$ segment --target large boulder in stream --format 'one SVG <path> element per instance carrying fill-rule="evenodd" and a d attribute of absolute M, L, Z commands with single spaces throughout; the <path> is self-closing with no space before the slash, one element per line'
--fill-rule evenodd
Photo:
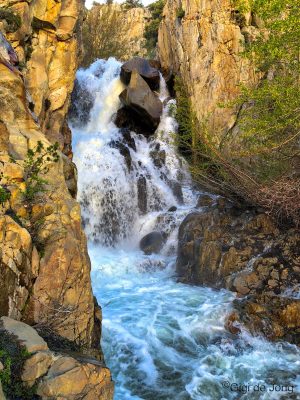
<path fill-rule="evenodd" d="M 154 92 L 152 92 L 146 81 L 142 78 L 136 70 L 134 70 L 131 75 L 129 86 L 119 96 L 122 104 L 128 109 L 133 112 L 133 117 L 138 120 L 141 125 L 145 127 L 145 132 L 154 133 L 159 123 L 163 108 L 162 103 Z"/>
<path fill-rule="evenodd" d="M 120 76 L 121 80 L 124 84 L 128 85 L 131 79 L 132 72 L 136 70 L 141 77 L 148 83 L 149 87 L 153 90 L 158 90 L 160 82 L 160 76 L 159 72 L 157 68 L 153 68 L 148 60 L 139 57 L 135 57 L 122 65 L 121 70 Z"/>
<path fill-rule="evenodd" d="M 155 253 L 159 253 L 165 243 L 165 235 L 162 233 L 157 231 L 153 231 L 142 238 L 140 242 L 140 248 L 145 254 L 149 255 Z"/>

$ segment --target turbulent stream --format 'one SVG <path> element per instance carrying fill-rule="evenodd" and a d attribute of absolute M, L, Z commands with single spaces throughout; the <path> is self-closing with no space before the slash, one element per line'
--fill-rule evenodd
<path fill-rule="evenodd" d="M 150 140 L 134 133 L 129 134 L 117 128 L 113 122 L 113 117 L 120 106 L 119 97 L 123 87 L 119 79 L 120 63 L 112 58 L 106 61 L 98 60 L 87 69 L 77 71 L 78 95 L 75 100 L 76 116 L 71 119 L 73 138 L 74 160 L 78 168 L 79 200 L 81 204 L 85 230 L 89 241 L 89 248 L 92 264 L 92 281 L 95 294 L 103 308 L 103 333 L 102 344 L 107 364 L 110 368 L 115 382 L 115 400 L 168 400 L 207 399 L 211 400 L 234 399 L 300 399 L 300 351 L 294 346 L 283 343 L 272 344 L 260 338 L 254 338 L 245 331 L 235 338 L 224 330 L 224 319 L 231 306 L 233 294 L 226 291 L 215 291 L 209 288 L 188 286 L 176 282 L 174 266 L 176 257 L 177 233 L 180 222 L 195 206 L 200 193 L 194 189 L 184 161 L 177 155 L 174 139 L 177 125 L 172 115 L 174 101 L 169 99 L 164 81 L 161 77 L 160 97 L 165 105 L 161 122 L 154 137 Z M 168 233 L 168 239 L 160 255 L 145 256 L 139 249 L 139 242 L 142 237 L 153 230 L 161 230 Z"/>

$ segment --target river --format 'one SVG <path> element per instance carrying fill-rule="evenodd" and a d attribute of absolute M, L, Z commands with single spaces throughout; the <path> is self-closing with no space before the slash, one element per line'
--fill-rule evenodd
<path fill-rule="evenodd" d="M 102 346 L 107 364 L 111 370 L 115 384 L 115 400 L 163 400 L 300 399 L 300 352 L 297 347 L 286 343 L 270 343 L 259 337 L 254 337 L 244 331 L 238 336 L 230 335 L 224 328 L 224 320 L 230 308 L 234 295 L 224 290 L 218 291 L 203 287 L 195 287 L 176 282 L 175 268 L 178 226 L 186 215 L 193 210 L 201 193 L 194 187 L 185 162 L 177 153 L 174 141 L 177 125 L 172 112 L 175 100 L 169 100 L 165 83 L 161 77 L 160 99 L 165 100 L 164 112 L 155 136 L 148 140 L 143 136 L 131 133 L 134 144 L 125 143 L 127 149 L 124 156 L 124 139 L 122 131 L 115 126 L 112 120 L 120 105 L 118 96 L 124 88 L 119 79 L 120 63 L 111 57 L 108 61 L 98 60 L 87 69 L 77 71 L 77 80 L 83 91 L 76 104 L 79 115 L 71 121 L 73 138 L 74 160 L 78 169 L 78 198 L 81 204 L 85 231 L 87 235 L 92 266 L 92 280 L 94 292 L 103 309 Z M 160 254 L 146 256 L 139 249 L 139 242 L 142 237 L 153 230 L 161 230 L 168 233 L 168 239 Z M 146 214 L 140 211 L 138 187 L 141 176 L 146 182 Z M 92 106 L 88 118 L 81 118 L 80 109 L 85 114 L 87 97 Z M 157 154 L 164 154 L 165 162 L 157 164 Z M 182 193 L 177 193 L 174 188 L 182 187 Z"/>

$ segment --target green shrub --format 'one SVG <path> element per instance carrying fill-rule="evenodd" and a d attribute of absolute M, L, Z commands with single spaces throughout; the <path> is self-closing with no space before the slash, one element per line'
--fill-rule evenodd
<path fill-rule="evenodd" d="M 21 26 L 22 22 L 20 16 L 17 14 L 8 9 L 1 7 L 0 10 L 0 20 L 1 20 L 5 19 L 8 25 L 8 32 L 14 32 L 18 30 Z"/>
<path fill-rule="evenodd" d="M 13 336 L 4 331 L 0 331 L 0 360 L 4 367 L 2 371 L 0 371 L 0 378 L 2 385 L 2 387 L 7 399 L 14 400 L 25 399 L 23 400 L 29 399 L 31 400 L 40 398 L 36 394 L 36 386 L 29 388 L 22 382 L 21 378 L 24 362 L 31 356 L 28 352 L 25 347 L 21 346 Z"/>
<path fill-rule="evenodd" d="M 4 204 L 7 200 L 9 200 L 11 196 L 10 192 L 4 187 L 0 186 L 0 204 Z"/>
<path fill-rule="evenodd" d="M 185 13 L 185 12 L 181 6 L 177 11 L 176 16 L 177 18 L 181 20 L 183 17 L 184 19 Z"/>
<path fill-rule="evenodd" d="M 138 0 L 127 0 L 123 3 L 122 4 L 126 10 L 128 10 L 134 8 L 142 8 L 143 6 L 143 4 Z"/>
<path fill-rule="evenodd" d="M 162 19 L 163 9 L 165 5 L 166 0 L 159 0 L 149 5 L 148 8 L 150 10 L 152 17 L 150 22 L 146 25 L 144 35 L 146 42 L 145 46 L 147 50 L 148 54 L 149 57 L 153 57 L 157 42 L 158 38 L 158 32 L 160 23 Z"/>
<path fill-rule="evenodd" d="M 95 4 L 92 9 L 87 12 L 87 16 L 84 22 L 82 30 L 83 39 L 84 55 L 82 62 L 82 67 L 87 67 L 97 59 L 106 59 L 113 56 L 121 60 L 125 58 L 129 52 L 129 44 L 125 37 L 127 33 L 125 30 L 126 26 L 121 24 L 122 14 L 124 11 L 116 9 L 107 5 L 99 4 Z"/>

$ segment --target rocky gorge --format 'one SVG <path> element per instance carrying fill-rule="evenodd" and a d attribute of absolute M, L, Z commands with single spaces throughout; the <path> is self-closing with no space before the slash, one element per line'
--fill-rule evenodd
<path fill-rule="evenodd" d="M 99 345 L 101 328 L 101 311 L 92 293 L 90 274 L 90 265 L 85 236 L 81 226 L 80 206 L 76 201 L 76 168 L 72 162 L 71 137 L 66 118 L 81 50 L 80 34 L 83 6 L 80 1 L 58 2 L 39 1 L 31 3 L 6 1 L 1 3 L 0 67 L 1 136 L 0 161 L 2 190 L 0 223 L 1 229 L 1 293 L 0 298 L 1 314 L 34 326 L 48 339 L 57 334 L 57 342 L 71 341 L 78 351 L 90 356 L 99 374 L 102 373 L 96 359 L 103 360 Z M 42 149 L 46 151 L 42 165 L 47 172 L 47 181 L 38 181 L 29 171 L 28 163 L 31 155 Z M 72 392 L 70 386 L 57 383 L 55 388 L 43 394 L 43 398 L 58 398 L 61 394 L 65 398 L 82 398 L 81 390 Z M 32 376 L 33 381 L 46 373 L 51 364 L 49 357 L 34 352 L 32 365 L 36 364 L 37 374 Z M 101 383 L 104 398 L 112 398 L 113 387 L 108 369 L 103 371 Z M 97 389 L 92 372 L 86 375 L 85 384 L 88 388 L 86 395 L 95 398 Z M 82 378 L 89 368 L 74 360 L 73 368 L 82 371 Z M 57 154 L 53 157 L 46 153 L 53 143 L 57 143 Z M 45 195 L 38 195 L 34 190 L 35 184 L 42 185 Z M 71 371 L 71 367 L 67 366 L 60 371 Z M 28 186 L 34 191 L 28 196 Z M 42 350 L 49 350 L 45 342 Z M 61 375 L 57 370 L 55 377 Z"/>
<path fill-rule="evenodd" d="M 293 383 L 299 372 L 290 362 L 299 356 L 300 309 L 299 230 L 291 225 L 279 226 L 264 210 L 209 193 L 193 181 L 186 161 L 179 153 L 174 138 L 178 129 L 176 102 L 169 94 L 174 76 L 180 75 L 186 86 L 197 118 L 207 121 L 215 141 L 221 145 L 228 132 L 240 133 L 236 125 L 239 109 L 217 107 L 220 102 L 235 99 L 241 82 L 253 82 L 258 78 L 249 62 L 239 54 L 243 44 L 261 28 L 261 22 L 253 13 L 242 16 L 228 2 L 167 0 L 158 34 L 158 60 L 146 60 L 135 55 L 145 55 L 141 38 L 145 23 L 150 17 L 147 9 L 132 9 L 121 15 L 131 34 L 124 64 L 114 59 L 90 61 L 82 70 L 81 28 L 92 20 L 97 7 L 121 11 L 118 5 L 94 6 L 89 17 L 83 22 L 85 12 L 81 1 L 48 1 L 4 2 L 0 9 L 0 185 L 0 272 L 0 375 L 6 398 L 11 397 L 10 386 L 17 383 L 25 398 L 60 399 L 168 399 L 237 398 L 222 387 L 221 381 L 230 378 L 244 381 L 247 377 L 269 383 L 276 359 L 281 361 L 277 374 Z M 18 367 L 6 381 L 4 372 L 12 361 Z M 265 349 L 268 360 L 263 366 L 257 354 L 260 347 Z M 246 376 L 239 375 L 240 364 Z M 262 336 L 275 343 L 265 342 Z"/>

